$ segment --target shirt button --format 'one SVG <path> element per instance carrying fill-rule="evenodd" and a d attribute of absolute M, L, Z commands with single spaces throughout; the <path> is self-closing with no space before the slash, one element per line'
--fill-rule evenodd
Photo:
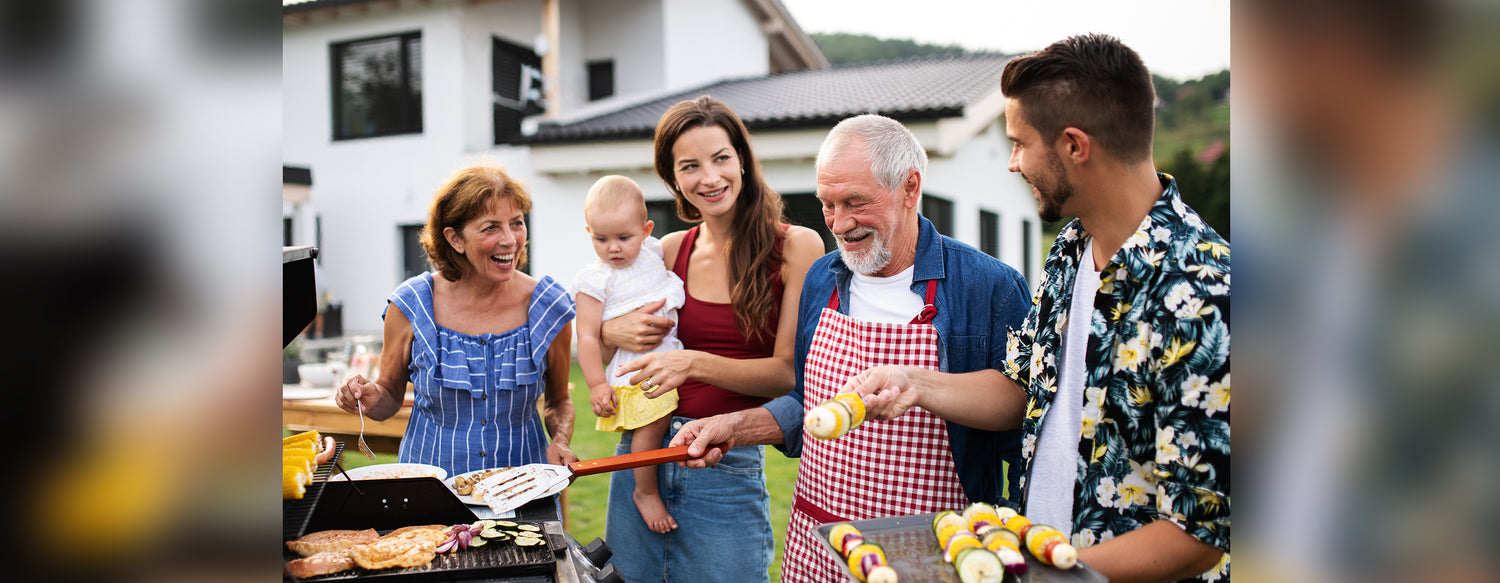
<path fill-rule="evenodd" d="M 487 394 L 483 394 L 481 398 L 483 400 L 487 400 L 488 395 Z"/>
<path fill-rule="evenodd" d="M 481 425 L 482 427 L 487 425 L 487 420 L 481 420 Z"/>
<path fill-rule="evenodd" d="M 479 457 L 485 457 L 487 454 L 487 452 L 483 451 L 481 451 L 479 455 L 481 456 Z"/>

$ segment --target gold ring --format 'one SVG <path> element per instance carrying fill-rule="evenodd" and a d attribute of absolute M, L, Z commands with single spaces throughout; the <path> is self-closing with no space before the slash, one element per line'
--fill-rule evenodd
<path fill-rule="evenodd" d="M 649 391 L 658 386 L 652 378 L 648 378 L 643 381 L 640 386 L 644 389 Z"/>

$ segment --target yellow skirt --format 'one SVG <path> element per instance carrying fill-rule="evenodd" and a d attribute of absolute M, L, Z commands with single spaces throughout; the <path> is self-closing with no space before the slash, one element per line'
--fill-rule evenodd
<path fill-rule="evenodd" d="M 598 418 L 596 422 L 596 430 L 618 432 L 630 429 L 637 429 L 672 413 L 677 407 L 678 395 L 675 389 L 653 399 L 647 398 L 639 386 L 613 386 L 618 402 L 616 415 L 608 417 Z"/>

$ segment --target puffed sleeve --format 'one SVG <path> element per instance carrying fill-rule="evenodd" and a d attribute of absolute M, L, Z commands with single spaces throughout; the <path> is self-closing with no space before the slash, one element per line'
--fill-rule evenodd
<path fill-rule="evenodd" d="M 579 270 L 575 277 L 571 296 L 582 293 L 598 300 L 602 303 L 607 303 L 606 289 L 608 288 L 608 280 L 613 270 L 604 265 L 596 262 Z"/>

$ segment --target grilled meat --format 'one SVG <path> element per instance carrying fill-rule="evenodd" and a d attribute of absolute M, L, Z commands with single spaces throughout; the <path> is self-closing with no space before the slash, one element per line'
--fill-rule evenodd
<path fill-rule="evenodd" d="M 380 539 L 374 542 L 353 547 L 348 550 L 348 554 L 359 567 L 372 570 L 399 567 L 414 567 L 426 565 L 433 561 L 436 556 L 436 544 L 414 534 Z M 415 531 L 419 533 L 428 531 Z"/>
<path fill-rule="evenodd" d="M 287 569 L 295 578 L 302 579 L 314 576 L 330 574 L 354 568 L 355 563 L 348 555 L 347 550 L 318 552 L 310 556 L 293 560 L 287 563 Z"/>
<path fill-rule="evenodd" d="M 307 557 L 320 552 L 343 550 L 355 545 L 376 541 L 380 538 L 378 533 L 372 528 L 358 531 L 350 530 L 327 530 L 310 533 L 298 539 L 286 542 L 287 547 L 301 556 Z"/>
<path fill-rule="evenodd" d="M 448 527 L 441 525 L 424 525 L 420 526 L 411 526 L 399 528 L 383 536 L 382 539 L 393 539 L 402 538 L 420 541 L 430 541 L 434 547 L 441 544 L 449 538 Z"/>

